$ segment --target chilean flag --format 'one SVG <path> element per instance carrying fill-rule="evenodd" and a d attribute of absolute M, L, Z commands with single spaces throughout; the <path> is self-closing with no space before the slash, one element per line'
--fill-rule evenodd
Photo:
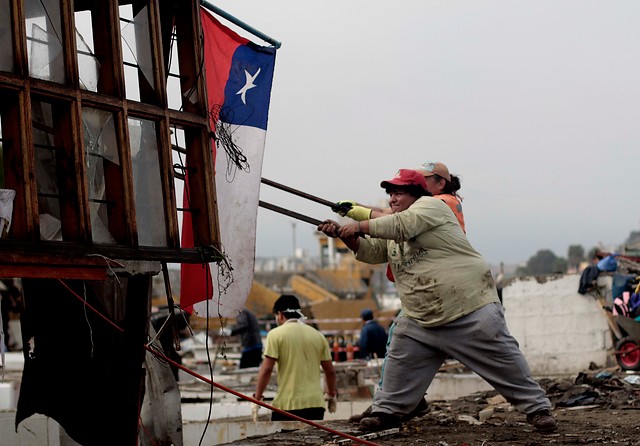
<path fill-rule="evenodd" d="M 207 11 L 201 8 L 201 18 L 204 37 L 204 44 L 207 94 L 212 129 L 216 134 L 214 152 L 216 193 L 220 233 L 223 249 L 231 267 L 230 276 L 224 264 L 197 265 L 183 264 L 181 268 L 181 282 L 180 305 L 189 311 L 191 307 L 194 312 L 201 316 L 235 317 L 243 309 L 252 285 L 254 272 L 256 227 L 260 184 L 270 96 L 275 62 L 275 48 L 256 45 L 223 25 Z M 182 246 L 194 246 L 190 214 L 185 212 L 183 219 Z"/>

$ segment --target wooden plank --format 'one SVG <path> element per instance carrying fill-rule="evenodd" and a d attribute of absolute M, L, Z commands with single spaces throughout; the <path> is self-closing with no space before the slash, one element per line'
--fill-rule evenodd
<path fill-rule="evenodd" d="M 204 129 L 200 132 L 196 129 L 185 129 L 186 151 L 187 149 L 186 163 L 189 170 L 185 187 L 188 187 L 190 203 L 183 206 L 192 210 L 191 214 L 194 234 L 198 234 L 197 242 L 199 246 L 210 245 L 218 245 L 220 240 L 217 216 L 216 192 L 213 174 L 213 162 L 211 152 L 208 148 L 209 144 L 208 132 Z"/>
<path fill-rule="evenodd" d="M 70 151 L 73 163 L 73 175 L 69 175 L 73 180 L 73 185 L 76 189 L 76 201 L 73 203 L 76 207 L 76 217 L 78 220 L 78 240 L 88 243 L 92 242 L 91 233 L 91 220 L 88 193 L 87 175 L 83 131 L 82 111 L 80 101 L 77 99 L 70 103 L 69 118 L 69 135 Z"/>
<path fill-rule="evenodd" d="M 158 247 L 146 247 L 142 249 L 118 245 L 81 245 L 73 243 L 59 242 L 44 242 L 38 243 L 22 242 L 4 238 L 0 243 L 0 262 L 9 263 L 17 263 L 24 262 L 33 263 L 32 258 L 46 259 L 50 256 L 50 260 L 41 260 L 40 263 L 56 265 L 62 263 L 68 263 L 74 258 L 88 259 L 92 257 L 120 260 L 163 261 L 171 263 L 189 263 L 200 264 L 204 262 L 215 262 L 221 258 L 218 252 L 214 249 L 206 246 L 199 249 L 174 249 Z"/>
<path fill-rule="evenodd" d="M 112 4 L 117 7 L 117 2 L 113 2 L 106 0 L 99 0 L 91 3 L 90 8 L 91 8 L 92 30 L 94 46 L 94 52 L 97 58 L 100 62 L 97 91 L 108 97 L 116 97 L 120 100 L 123 96 L 122 82 L 118 82 L 122 75 L 120 74 L 121 68 L 116 67 L 117 64 L 121 64 L 118 46 L 116 43 L 119 39 L 120 26 L 105 26 L 104 23 L 118 23 L 117 16 L 114 16 L 115 10 L 109 5 Z"/>
<path fill-rule="evenodd" d="M 116 134 L 120 159 L 120 168 L 122 172 L 122 189 L 125 213 L 123 217 L 126 223 L 127 236 L 127 240 L 126 244 L 130 246 L 137 246 L 137 223 L 135 217 L 135 198 L 133 178 L 133 171 L 131 157 L 129 126 L 125 113 L 119 113 L 116 126 L 117 134 Z"/>
<path fill-rule="evenodd" d="M 71 104 L 60 101 L 52 102 L 53 125 L 53 133 L 56 161 L 56 180 L 59 196 L 60 216 L 62 227 L 62 236 L 64 241 L 87 242 L 86 232 L 88 228 L 84 227 L 84 221 L 80 212 L 81 202 L 79 197 L 82 192 L 78 183 L 78 177 L 76 155 L 76 140 L 73 128 L 75 121 L 72 117 Z"/>
<path fill-rule="evenodd" d="M 164 108 L 158 106 L 153 104 L 137 102 L 133 101 L 127 101 L 127 112 L 132 116 L 133 116 L 145 119 L 157 121 L 161 117 L 165 115 L 166 111 Z"/>
<path fill-rule="evenodd" d="M 87 90 L 82 90 L 80 94 L 81 101 L 83 106 L 88 106 L 112 111 L 113 112 L 119 112 L 122 110 L 124 103 L 121 99 L 99 93 L 92 92 Z"/>
<path fill-rule="evenodd" d="M 65 100 L 69 101 L 74 100 L 78 97 L 79 92 L 64 85 L 42 80 L 35 78 L 29 78 L 28 80 L 31 90 L 44 98 L 59 100 Z"/>
<path fill-rule="evenodd" d="M 162 47 L 162 40 L 160 20 L 160 9 L 158 4 L 158 0 L 148 0 L 149 8 L 149 47 L 151 51 L 151 55 L 153 68 L 153 80 L 155 87 L 155 100 L 152 102 L 160 106 L 166 111 L 168 101 L 166 91 L 166 75 L 163 62 Z"/>
<path fill-rule="evenodd" d="M 604 298 L 601 294 L 596 284 L 596 302 L 604 314 L 610 329 L 617 341 L 623 337 L 618 326 L 617 325 L 611 312 L 606 310 L 606 303 Z"/>
<path fill-rule="evenodd" d="M 24 265 L 0 265 L 0 277 L 7 278 L 40 278 L 63 279 L 92 280 L 106 280 L 107 267 L 95 267 L 91 268 L 81 267 L 73 267 L 65 266 L 61 267 Z"/>
<path fill-rule="evenodd" d="M 13 204 L 13 211 L 11 231 L 14 236 L 20 238 L 26 238 L 27 234 L 26 218 L 25 175 L 23 169 L 22 148 L 20 118 L 21 117 L 19 105 L 20 101 L 18 92 L 8 92 L 1 95 L 2 107 L 3 166 L 4 172 L 4 188 L 16 190 L 16 194 Z"/>
<path fill-rule="evenodd" d="M 165 230 L 168 247 L 176 248 L 180 246 L 178 223 L 176 194 L 174 185 L 173 166 L 171 140 L 171 134 L 168 119 L 164 119 L 160 123 L 158 135 L 159 153 L 159 165 L 160 169 L 163 194 L 163 199 L 165 214 Z"/>
<path fill-rule="evenodd" d="M 124 267 L 122 263 L 106 257 L 98 256 L 65 256 L 50 254 L 12 253 L 5 253 L 0 260 L 0 266 L 3 267 L 9 265 L 47 265 L 64 267 L 68 266 L 89 268 L 102 267 Z"/>
<path fill-rule="evenodd" d="M 76 38 L 72 0 L 60 0 L 60 8 L 62 35 L 62 40 L 64 59 L 64 71 L 66 80 L 65 84 L 73 88 L 76 92 L 79 87 L 79 79 L 78 60 L 76 54 Z"/>
<path fill-rule="evenodd" d="M 5 72 L 0 72 L 0 87 L 4 90 L 13 90 L 20 91 L 24 90 L 25 81 L 14 74 Z"/>
<path fill-rule="evenodd" d="M 204 50 L 201 38 L 202 33 L 201 28 L 200 11 L 195 2 L 185 2 L 185 6 L 175 11 L 175 27 L 177 39 L 177 46 L 179 57 L 179 64 L 182 105 L 185 111 L 200 115 L 208 116 L 208 110 L 206 93 L 204 63 Z M 185 98 L 190 92 L 192 96 L 191 100 Z"/>
<path fill-rule="evenodd" d="M 179 112 L 175 110 L 168 110 L 169 115 L 172 123 L 179 125 L 198 126 L 208 127 L 209 120 L 208 116 L 201 116 L 186 112 Z"/>
<path fill-rule="evenodd" d="M 28 68 L 26 34 L 26 22 L 24 18 L 23 0 L 11 0 L 11 17 L 14 47 L 14 58 L 15 64 L 14 69 L 15 73 L 26 76 L 28 73 Z"/>
<path fill-rule="evenodd" d="M 151 35 L 153 18 L 151 12 L 152 8 L 148 8 L 146 2 L 142 1 L 131 2 L 134 20 L 144 9 L 148 15 L 147 20 L 148 28 L 141 26 L 141 23 L 136 23 L 133 29 L 137 48 L 132 49 L 134 53 L 139 55 L 136 60 L 137 68 L 138 86 L 140 102 L 149 104 L 162 105 L 158 100 L 158 86 L 156 82 L 157 76 L 157 67 L 155 64 L 156 59 L 153 54 L 154 48 L 150 41 Z M 147 78 L 139 63 L 140 60 L 146 60 L 149 56 L 152 61 L 152 69 L 153 74 L 151 79 Z M 139 45 L 139 42 L 146 42 L 151 50 L 151 54 L 140 54 L 144 47 Z M 127 42 L 131 45 L 135 42 Z"/>

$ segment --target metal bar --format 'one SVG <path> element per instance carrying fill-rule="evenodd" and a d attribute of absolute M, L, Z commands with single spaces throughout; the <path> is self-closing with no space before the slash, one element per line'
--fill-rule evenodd
<path fill-rule="evenodd" d="M 323 221 L 312 218 L 296 212 L 292 211 L 286 209 L 260 200 L 259 202 L 259 206 L 273 211 L 281 214 L 289 216 L 294 218 L 317 226 L 323 223 Z"/>
<path fill-rule="evenodd" d="M 181 346 L 180 341 L 177 330 L 177 322 L 175 318 L 175 310 L 174 312 L 175 304 L 173 298 L 171 286 L 169 278 L 167 263 L 165 260 L 161 262 L 162 267 L 162 271 L 164 280 L 165 290 L 169 312 L 169 316 L 168 318 L 171 325 L 172 335 L 172 339 L 174 343 L 174 347 L 177 352 L 181 350 Z M 160 331 L 163 330 L 161 326 Z M 156 334 L 159 336 L 159 333 Z"/>
<path fill-rule="evenodd" d="M 261 178 L 262 183 L 279 189 L 302 197 L 333 208 L 338 206 L 337 203 L 317 197 L 287 186 L 281 184 L 265 178 Z"/>
<path fill-rule="evenodd" d="M 387 436 L 392 435 L 399 433 L 400 428 L 390 428 L 392 429 L 381 430 L 383 431 L 374 432 L 368 433 L 356 437 L 362 440 L 368 440 Z M 337 444 L 351 443 L 353 440 L 347 438 L 337 441 Z M 307 320 L 305 323 L 309 323 Z"/>
<path fill-rule="evenodd" d="M 233 23 L 241 28 L 266 42 L 270 43 L 272 45 L 277 49 L 281 47 L 282 43 L 261 32 L 251 26 L 228 13 L 222 10 L 207 0 L 201 0 L 200 3 L 203 7 Z"/>

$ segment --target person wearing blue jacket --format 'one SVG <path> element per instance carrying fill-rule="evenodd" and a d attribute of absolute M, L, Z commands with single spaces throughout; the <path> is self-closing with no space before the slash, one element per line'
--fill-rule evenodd
<path fill-rule="evenodd" d="M 364 309 L 361 313 L 361 317 L 364 323 L 360 333 L 359 343 L 358 344 L 360 351 L 360 357 L 363 359 L 384 358 L 386 353 L 387 333 L 385 330 L 374 318 L 372 310 L 368 309 Z"/>

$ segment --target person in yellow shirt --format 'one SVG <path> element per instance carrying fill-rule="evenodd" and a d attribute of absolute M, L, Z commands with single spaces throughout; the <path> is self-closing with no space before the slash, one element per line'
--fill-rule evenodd
<path fill-rule="evenodd" d="M 317 227 L 330 237 L 340 237 L 356 255 L 356 259 L 371 264 L 389 262 L 394 275 L 403 313 L 398 319 L 388 350 L 382 386 L 375 394 L 370 415 L 359 422 L 360 429 L 366 431 L 380 430 L 398 426 L 418 404 L 446 358 L 451 356 L 481 376 L 519 410 L 527 415 L 527 421 L 540 431 L 549 432 L 557 429 L 557 422 L 550 412 L 551 404 L 544 391 L 534 379 L 515 338 L 509 333 L 490 269 L 483 257 L 471 246 L 455 216 L 444 202 L 429 196 L 424 176 L 413 169 L 401 169 L 394 178 L 380 183 L 390 197 L 391 215 L 340 226 L 328 219 Z"/>
<path fill-rule="evenodd" d="M 331 358 L 328 342 L 320 332 L 304 323 L 304 319 L 298 299 L 292 295 L 281 295 L 274 304 L 273 312 L 276 316 L 277 327 L 269 331 L 267 335 L 263 361 L 259 370 L 254 398 L 261 400 L 274 368 L 277 364 L 277 391 L 272 406 L 310 420 L 323 420 L 325 411 L 324 404 L 327 399 L 329 411 L 335 411 L 336 385 L 336 375 Z M 272 410 L 272 421 L 286 421 L 292 418 Z M 325 376 L 325 397 L 321 385 L 321 367 Z"/>

